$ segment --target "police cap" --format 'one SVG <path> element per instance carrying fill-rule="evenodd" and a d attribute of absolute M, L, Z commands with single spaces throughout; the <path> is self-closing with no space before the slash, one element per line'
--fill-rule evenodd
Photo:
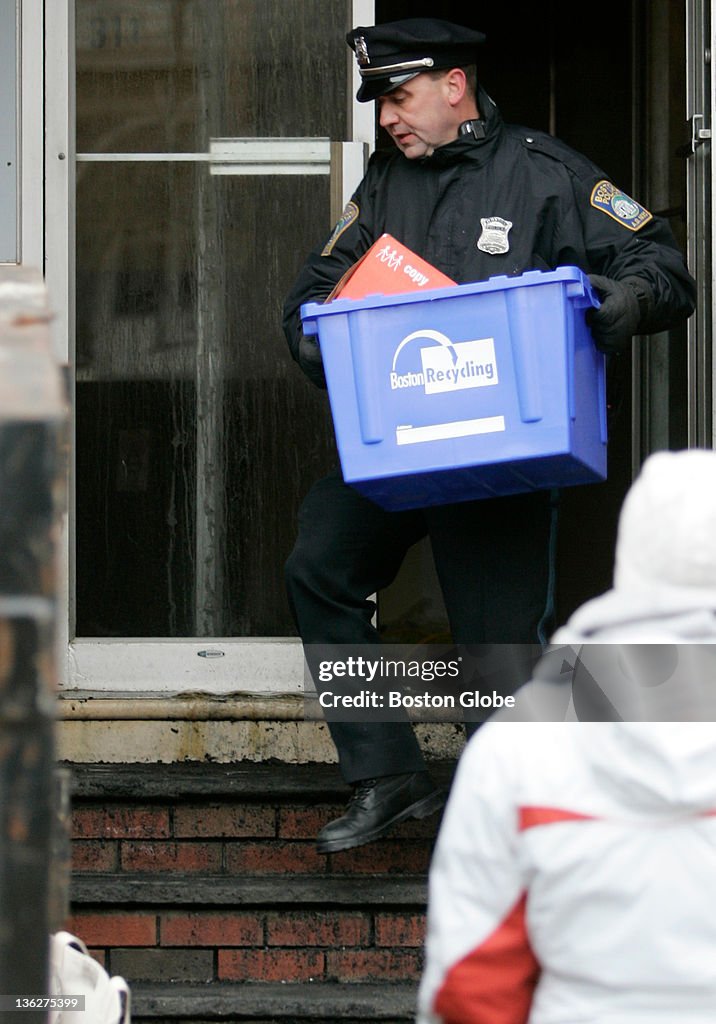
<path fill-rule="evenodd" d="M 362 82 L 356 97 L 361 102 L 369 101 L 391 91 L 423 71 L 448 68 L 475 63 L 477 47 L 486 39 L 483 33 L 440 19 L 426 18 L 413 18 L 366 27 L 355 27 L 346 37 L 348 45 L 354 50 Z"/>

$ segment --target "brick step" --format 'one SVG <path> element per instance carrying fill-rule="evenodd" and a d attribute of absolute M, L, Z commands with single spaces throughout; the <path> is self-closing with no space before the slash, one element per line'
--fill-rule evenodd
<path fill-rule="evenodd" d="M 67 928 L 80 936 L 109 971 L 134 980 L 209 983 L 303 981 L 327 982 L 416 981 L 421 970 L 426 884 L 424 876 L 364 876 L 357 886 L 355 878 L 296 877 L 275 879 L 258 876 L 233 879 L 185 876 L 165 879 L 133 876 L 100 875 L 73 880 L 73 913 Z"/>
<path fill-rule="evenodd" d="M 108 872 L 187 873 L 235 876 L 266 873 L 307 874 L 421 873 L 426 871 L 439 818 L 435 815 L 422 821 L 411 820 L 401 824 L 382 842 L 332 855 L 319 855 L 314 846 L 315 835 L 327 822 L 342 813 L 349 791 L 333 765 L 273 765 L 231 766 L 198 764 L 176 765 L 87 765 L 73 768 L 73 862 L 76 873 Z M 438 784 L 447 785 L 452 766 L 439 766 L 432 772 Z"/>
<path fill-rule="evenodd" d="M 74 769 L 72 915 L 68 924 L 112 974 L 122 974 L 132 985 L 169 983 L 199 986 L 206 996 L 227 986 L 309 985 L 312 991 L 338 985 L 416 985 L 421 970 L 427 871 L 440 816 L 402 823 L 388 838 L 365 847 L 325 856 L 317 853 L 313 839 L 322 826 L 342 811 L 348 790 L 333 766 L 240 765 L 192 765 L 86 766 Z M 449 779 L 450 766 L 433 776 L 444 785 Z"/>
<path fill-rule="evenodd" d="M 368 1021 L 379 1021 L 383 1024 L 401 1024 L 414 1020 L 417 985 L 411 984 L 386 986 L 366 984 L 323 984 L 237 985 L 233 984 L 205 986 L 175 985 L 134 985 L 132 991 L 132 1024 L 207 1024 L 222 1020 L 225 1024 L 248 1021 L 258 1024 L 334 1024 L 364 1024 Z"/>

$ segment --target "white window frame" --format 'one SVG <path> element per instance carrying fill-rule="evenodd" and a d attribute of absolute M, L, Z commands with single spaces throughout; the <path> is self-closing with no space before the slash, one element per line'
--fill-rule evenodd
<path fill-rule="evenodd" d="M 19 31 L 18 36 L 19 60 L 18 117 L 19 127 L 18 152 L 20 165 L 19 172 L 18 261 L 24 265 L 42 270 L 44 265 L 43 214 L 44 199 L 43 194 L 44 129 L 43 118 L 43 0 L 20 0 L 17 6 Z"/>
<path fill-rule="evenodd" d="M 18 213 L 20 205 L 20 187 L 19 170 L 22 166 L 20 147 L 21 102 L 22 92 L 20 79 L 21 65 L 21 14 L 18 0 L 0 0 L 0 51 L 3 65 L 0 71 L 0 109 L 8 130 L 2 140 L 2 164 L 0 168 L 0 265 L 14 265 L 20 261 L 20 227 Z"/>
<path fill-rule="evenodd" d="M 69 526 L 66 530 L 60 574 L 67 615 L 60 625 L 60 692 L 66 698 L 88 693 L 100 696 L 145 696 L 203 692 L 211 695 L 301 693 L 303 688 L 303 659 L 300 641 L 294 638 L 218 638 L 155 639 L 139 638 L 95 639 L 74 637 L 74 612 L 71 581 L 76 567 L 72 564 L 74 508 L 74 465 L 69 466 Z M 45 64 L 45 272 L 54 319 L 55 344 L 59 361 L 69 368 L 74 348 L 74 250 L 75 179 L 74 106 L 74 0 L 21 0 L 31 17 L 24 19 L 36 33 L 44 12 Z M 330 160 L 336 202 L 346 202 L 361 176 L 365 157 L 375 141 L 373 104 L 357 104 L 358 72 L 349 50 L 345 54 L 351 68 L 350 140 L 331 147 Z M 374 0 L 352 0 L 352 25 L 374 23 Z M 42 60 L 42 40 L 34 36 L 26 42 L 29 65 Z M 181 154 L 183 159 L 205 159 L 213 163 L 212 154 Z M 29 161 L 35 172 L 42 167 L 42 150 Z M 30 222 L 30 237 L 43 237 Z"/>

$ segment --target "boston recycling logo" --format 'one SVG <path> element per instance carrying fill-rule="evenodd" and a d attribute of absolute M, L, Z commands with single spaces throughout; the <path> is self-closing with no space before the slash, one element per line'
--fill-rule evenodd
<path fill-rule="evenodd" d="M 410 334 L 400 342 L 394 353 L 390 375 L 390 389 L 422 388 L 425 394 L 435 394 L 499 384 L 498 371 L 493 337 L 454 343 L 444 334 L 436 330 L 424 329 Z"/>

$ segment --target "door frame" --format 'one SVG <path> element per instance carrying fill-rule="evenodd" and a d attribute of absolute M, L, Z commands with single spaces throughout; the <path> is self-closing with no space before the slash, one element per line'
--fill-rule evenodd
<path fill-rule="evenodd" d="M 713 137 L 713 113 L 716 108 L 716 77 L 712 72 L 713 50 L 713 33 L 716 26 L 716 0 L 686 0 L 687 123 L 690 129 L 690 155 L 688 159 L 687 184 L 688 261 L 697 283 L 696 309 L 688 324 L 688 383 L 689 405 L 688 429 L 689 447 L 716 447 L 716 369 L 713 358 L 713 325 L 716 320 L 716 296 L 712 287 L 714 267 L 714 224 L 716 217 L 716 185 L 712 155 Z"/>
<path fill-rule="evenodd" d="M 21 262 L 43 267 L 55 316 L 53 332 L 58 361 L 69 368 L 74 345 L 74 217 L 75 213 L 74 78 L 74 0 L 19 0 L 21 35 Z M 67 617 L 60 625 L 61 689 L 68 697 L 79 691 L 110 695 L 201 691 L 219 694 L 240 691 L 256 693 L 298 693 L 303 687 L 303 663 L 300 641 L 293 638 L 84 639 L 75 637 L 73 586 L 74 466 L 70 455 L 69 516 L 65 524 L 60 574 Z M 689 446 L 716 447 L 716 377 L 712 356 L 712 331 L 716 299 L 711 288 L 716 200 L 710 133 L 714 106 L 714 81 L 705 58 L 716 19 L 716 0 L 685 0 L 687 23 L 687 119 L 703 113 L 704 121 L 695 120 L 694 148 L 688 171 L 689 266 L 698 270 L 698 307 L 688 326 L 689 362 Z M 372 149 L 375 131 L 373 105 L 355 103 L 359 72 L 346 50 L 346 69 L 351 78 L 350 141 Z M 345 201 L 360 175 L 363 158 L 354 148 L 342 147 L 336 190 L 336 203 Z M 351 0 L 352 25 L 374 23 L 375 0 Z"/>

